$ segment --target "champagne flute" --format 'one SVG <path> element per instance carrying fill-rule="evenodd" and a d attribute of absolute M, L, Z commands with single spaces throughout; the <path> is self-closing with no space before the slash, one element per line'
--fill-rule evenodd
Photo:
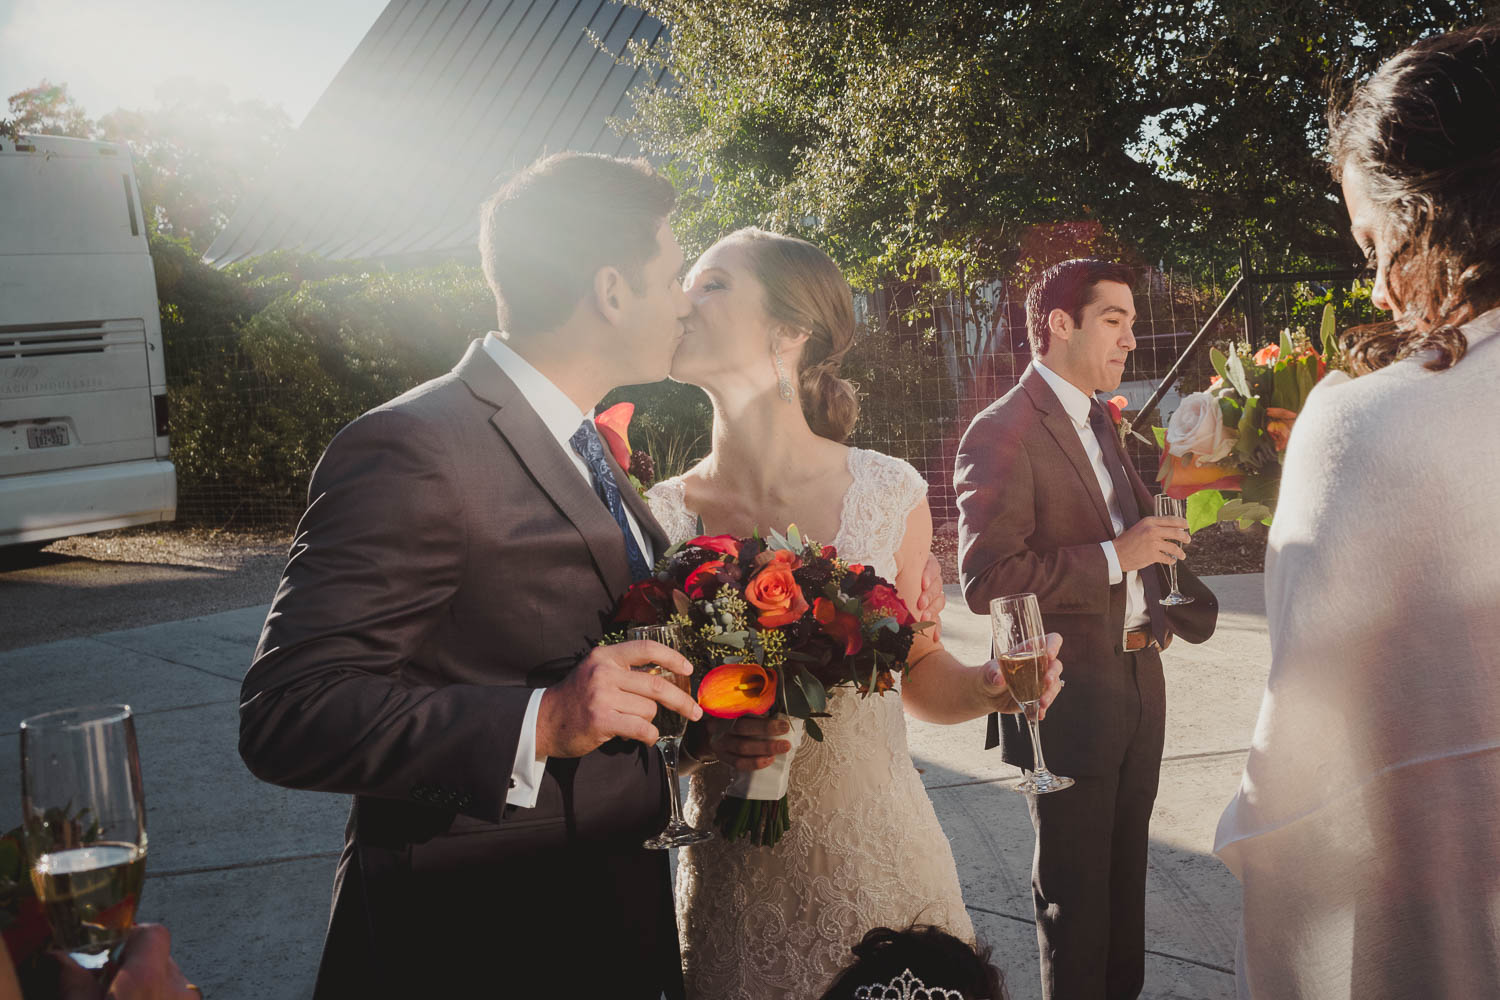
<path fill-rule="evenodd" d="M 1159 600 L 1162 606 L 1178 606 L 1194 603 L 1194 598 L 1181 594 L 1178 590 L 1177 572 L 1176 563 L 1166 565 L 1170 587 L 1170 593 Z M 1156 515 L 1181 518 L 1185 518 L 1185 501 L 1160 494 L 1155 499 Z"/>
<path fill-rule="evenodd" d="M 56 943 L 84 968 L 100 969 L 118 953 L 133 923 L 143 884 L 147 841 L 140 766 L 131 708 L 122 704 L 59 710 L 25 719 L 20 726 L 23 833 L 33 886 L 47 916 Z"/>
<path fill-rule="evenodd" d="M 1032 743 L 1034 767 L 1030 776 L 1016 786 L 1019 791 L 1036 794 L 1045 794 L 1065 789 L 1075 784 L 1074 779 L 1052 774 L 1046 766 L 1039 736 L 1039 714 L 1048 660 L 1045 634 L 1036 595 L 1030 592 L 993 599 L 990 604 L 994 650 L 1008 688 L 1025 713 Z"/>
<path fill-rule="evenodd" d="M 653 722 L 659 733 L 657 745 L 666 769 L 671 816 L 670 822 L 662 832 L 646 841 L 643 846 L 652 849 L 669 849 L 712 839 L 712 832 L 697 830 L 685 822 L 681 809 L 677 767 L 681 741 L 685 733 L 688 721 L 686 717 L 658 703 Z M 679 627 L 668 625 L 629 628 L 627 639 L 653 641 L 680 651 L 684 645 Z M 663 677 L 685 692 L 691 694 L 691 677 L 682 675 L 655 663 L 634 666 L 635 670 Z"/>

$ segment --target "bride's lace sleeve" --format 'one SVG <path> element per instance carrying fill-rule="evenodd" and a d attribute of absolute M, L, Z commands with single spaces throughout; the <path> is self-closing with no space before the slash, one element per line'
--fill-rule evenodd
<path fill-rule="evenodd" d="M 647 491 L 645 498 L 652 513 L 673 545 L 697 536 L 697 517 L 685 508 L 685 485 L 679 477 L 658 482 Z"/>
<path fill-rule="evenodd" d="M 928 487 L 924 479 L 909 463 L 889 455 L 860 449 L 855 452 L 853 462 L 855 481 L 846 501 L 844 513 L 845 529 L 857 549 L 866 553 L 864 560 L 875 565 L 880 573 L 894 580 L 895 558 L 904 537 L 907 519 L 911 512 L 927 495 Z"/>

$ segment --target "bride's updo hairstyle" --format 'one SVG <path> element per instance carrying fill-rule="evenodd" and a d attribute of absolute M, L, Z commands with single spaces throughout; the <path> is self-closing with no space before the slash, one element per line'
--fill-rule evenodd
<path fill-rule="evenodd" d="M 1337 181 L 1351 168 L 1363 176 L 1391 252 L 1387 270 L 1395 320 L 1355 328 L 1345 333 L 1344 344 L 1355 372 L 1364 374 L 1426 349 L 1437 352 L 1425 367 L 1441 371 L 1459 362 L 1468 346 L 1458 326 L 1500 302 L 1500 110 L 1500 24 L 1489 24 L 1425 39 L 1388 60 L 1330 119 L 1332 170 Z"/>
<path fill-rule="evenodd" d="M 847 440 L 858 418 L 858 397 L 855 385 L 838 375 L 844 358 L 854 343 L 855 325 L 851 289 L 837 266 L 821 249 L 802 239 L 771 233 L 752 227 L 736 231 L 726 238 L 744 250 L 750 269 L 765 291 L 765 307 L 772 320 L 790 329 L 808 332 L 798 369 L 801 406 L 811 428 L 816 434 L 840 442 Z"/>

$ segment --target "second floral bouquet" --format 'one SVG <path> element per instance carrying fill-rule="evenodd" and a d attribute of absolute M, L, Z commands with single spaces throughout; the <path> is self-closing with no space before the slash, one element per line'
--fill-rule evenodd
<path fill-rule="evenodd" d="M 803 732 L 817 741 L 824 738 L 817 719 L 828 717 L 829 689 L 848 686 L 863 697 L 888 691 L 909 668 L 908 655 L 916 632 L 931 627 L 931 622 L 916 622 L 894 587 L 867 566 L 843 561 L 832 547 L 807 541 L 794 525 L 785 533 L 762 537 L 702 536 L 673 547 L 658 562 L 652 577 L 632 585 L 621 601 L 614 620 L 621 626 L 675 624 L 688 636 L 684 654 L 696 665 L 695 692 L 706 714 L 722 719 L 780 713 L 791 719 L 793 754 Z M 737 774 L 717 812 L 716 825 L 727 839 L 747 838 L 763 847 L 776 843 L 791 824 L 786 799 L 792 753 L 765 771 Z"/>

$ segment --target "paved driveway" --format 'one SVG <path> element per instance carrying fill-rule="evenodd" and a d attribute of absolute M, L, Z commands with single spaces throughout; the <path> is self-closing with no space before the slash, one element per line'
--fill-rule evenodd
<path fill-rule="evenodd" d="M 122 701 L 136 708 L 152 841 L 141 918 L 168 923 L 182 968 L 215 1000 L 302 998 L 310 993 L 347 806 L 344 797 L 284 790 L 258 782 L 243 768 L 236 751 L 238 688 L 266 609 L 256 606 L 202 617 L 33 645 L 0 653 L 0 830 L 15 824 L 19 811 L 17 724 L 29 714 L 68 705 Z M 1239 916 L 1238 885 L 1209 853 L 1217 814 L 1236 788 L 1269 659 L 1259 575 L 1209 579 L 1223 606 L 1218 634 L 1201 648 L 1176 644 L 1166 657 L 1169 709 L 1166 755 L 1154 822 L 1148 906 L 1147 997 L 1210 1000 L 1233 997 L 1232 963 Z M 994 948 L 1015 1000 L 1039 996 L 1029 883 L 1032 836 L 1022 796 L 1009 789 L 1018 775 L 983 746 L 983 723 L 949 727 L 910 723 L 910 745 L 953 846 L 977 930 Z M 965 610 L 954 588 L 943 620 L 947 644 L 962 658 L 976 663 L 988 648 L 987 622 Z"/>

